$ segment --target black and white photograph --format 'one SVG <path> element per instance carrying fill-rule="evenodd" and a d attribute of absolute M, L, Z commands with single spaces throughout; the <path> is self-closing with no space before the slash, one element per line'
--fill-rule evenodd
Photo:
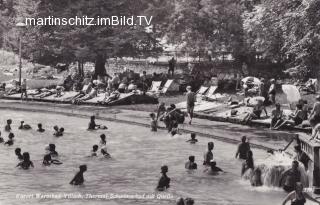
<path fill-rule="evenodd" d="M 0 205 L 142 205 L 312 205 L 320 203 L 320 0 L 0 0 Z"/>

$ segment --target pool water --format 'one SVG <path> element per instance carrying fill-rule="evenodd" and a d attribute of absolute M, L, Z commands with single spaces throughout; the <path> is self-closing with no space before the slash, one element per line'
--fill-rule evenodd
<path fill-rule="evenodd" d="M 240 179 L 241 161 L 234 158 L 236 149 L 236 145 L 214 140 L 215 146 L 213 153 L 218 166 L 227 172 L 219 175 L 213 176 L 203 172 L 204 168 L 202 164 L 203 154 L 206 150 L 208 141 L 213 141 L 208 138 L 199 138 L 198 144 L 192 145 L 185 142 L 189 136 L 183 135 L 172 137 L 165 131 L 161 130 L 153 134 L 148 128 L 137 126 L 97 120 L 97 124 L 104 124 L 108 126 L 109 130 L 87 131 L 88 119 L 52 114 L 0 110 L 0 121 L 2 136 L 6 141 L 8 133 L 3 131 L 7 119 L 11 118 L 13 122 L 12 128 L 15 135 L 15 144 L 11 147 L 2 146 L 0 150 L 0 190 L 1 204 L 111 204 L 175 204 L 177 197 L 191 197 L 195 199 L 196 204 L 209 204 L 260 205 L 281 204 L 282 200 L 286 195 L 281 189 L 263 187 L 253 188 L 246 182 Z M 76 199 L 79 194 L 106 194 L 151 195 L 150 199 Z M 108 151 L 113 159 L 95 158 L 87 158 L 93 145 L 98 144 L 102 133 L 106 134 Z M 41 165 L 45 150 L 45 146 L 50 143 L 56 143 L 56 149 L 59 154 L 59 159 L 64 164 L 45 167 Z M 22 170 L 15 167 L 18 161 L 14 153 L 15 147 L 20 147 L 23 152 L 29 152 L 36 168 L 28 170 Z M 169 166 L 168 175 L 171 179 L 171 186 L 166 192 L 154 192 L 160 176 L 160 167 L 165 164 Z M 85 185 L 77 187 L 68 184 L 76 173 L 80 164 L 87 164 L 88 170 L 84 173 Z M 199 169 L 194 172 L 186 171 L 184 165 L 188 160 L 188 155 L 194 155 Z M 40 199 L 33 195 L 38 193 L 45 194 L 54 194 L 59 197 L 59 194 L 72 194 L 73 200 L 63 197 L 56 199 L 49 198 L 45 199 Z M 64 136 L 56 139 L 53 135 L 53 125 L 63 126 L 65 130 Z M 25 131 L 17 130 L 21 119 L 32 126 L 33 130 Z M 267 157 L 267 153 L 262 150 L 253 149 L 254 159 L 263 159 Z M 47 131 L 43 133 L 36 133 L 36 126 L 40 121 Z M 32 194 L 29 198 L 21 199 L 22 194 Z"/>

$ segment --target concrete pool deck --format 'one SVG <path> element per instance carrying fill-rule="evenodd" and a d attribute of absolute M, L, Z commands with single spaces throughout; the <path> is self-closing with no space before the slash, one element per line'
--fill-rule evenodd
<path fill-rule="evenodd" d="M 204 119 L 194 119 L 193 125 L 184 124 L 179 126 L 182 133 L 188 133 L 195 132 L 199 136 L 207 137 L 231 143 L 236 143 L 240 142 L 243 135 L 246 135 L 253 147 L 267 150 L 268 149 L 278 150 L 286 146 L 288 142 L 296 133 L 292 132 L 278 131 L 273 131 L 266 128 L 256 127 L 252 127 L 236 124 L 225 122 L 211 121 Z M 102 120 L 138 125 L 148 127 L 150 123 L 149 114 L 148 112 L 119 109 L 115 106 L 111 107 L 87 106 L 83 105 L 80 106 L 67 104 L 57 104 L 41 102 L 20 101 L 0 99 L 0 109 L 14 110 L 17 111 L 44 112 L 75 116 L 87 118 L 92 115 L 96 115 L 97 121 Z M 164 129 L 164 123 L 159 122 L 160 129 Z M 304 133 L 298 133 L 301 135 L 307 135 Z"/>

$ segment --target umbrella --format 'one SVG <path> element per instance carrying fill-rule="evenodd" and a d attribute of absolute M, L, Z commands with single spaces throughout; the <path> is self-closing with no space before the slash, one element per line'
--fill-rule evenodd
<path fill-rule="evenodd" d="M 260 85 L 261 83 L 261 82 L 258 78 L 254 77 L 246 77 L 242 79 L 242 82 L 245 84 L 251 84 Z"/>
<path fill-rule="evenodd" d="M 288 85 L 282 85 L 282 89 L 285 94 L 287 98 L 288 102 L 292 103 L 294 102 L 298 102 L 301 98 L 301 97 L 300 93 L 298 89 L 295 85 L 290 85 L 286 84 Z"/>

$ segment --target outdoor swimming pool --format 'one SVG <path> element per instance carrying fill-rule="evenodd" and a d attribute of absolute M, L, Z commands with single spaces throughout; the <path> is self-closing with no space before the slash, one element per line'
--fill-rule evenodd
<path fill-rule="evenodd" d="M 263 187 L 253 189 L 247 182 L 240 180 L 241 161 L 234 159 L 236 145 L 213 140 L 215 144 L 214 157 L 219 167 L 228 172 L 215 176 L 211 176 L 204 173 L 202 164 L 203 154 L 206 150 L 208 141 L 213 141 L 207 138 L 199 138 L 199 144 L 191 145 L 185 142 L 189 136 L 183 135 L 175 137 L 169 136 L 165 131 L 161 130 L 156 133 L 151 133 L 148 128 L 112 122 L 101 121 L 97 120 L 97 124 L 106 124 L 110 129 L 90 132 L 86 130 L 88 123 L 88 119 L 53 114 L 0 110 L 0 119 L 2 136 L 6 141 L 8 133 L 4 132 L 3 128 L 7 119 L 11 118 L 13 122 L 12 128 L 16 136 L 14 146 L 10 147 L 3 146 L 0 150 L 0 157 L 1 161 L 0 168 L 0 204 L 101 204 L 174 204 L 177 197 L 191 197 L 195 199 L 195 204 L 244 205 L 261 205 L 280 204 L 286 195 L 282 190 Z M 70 194 L 76 198 L 79 194 L 122 194 L 137 195 L 148 194 L 162 194 L 163 198 L 168 197 L 168 199 L 86 199 L 39 199 L 34 196 L 27 199 L 20 199 L 16 197 L 20 194 L 55 194 L 58 198 L 60 194 Z M 63 164 L 59 166 L 44 167 L 41 165 L 45 147 L 48 143 L 55 143 L 57 151 Z M 102 133 L 106 133 L 108 152 L 112 155 L 112 159 L 86 158 L 94 144 L 98 144 Z M 15 147 L 20 147 L 23 152 L 28 151 L 36 168 L 27 171 L 14 168 L 18 162 L 14 153 Z M 168 175 L 171 179 L 171 187 L 165 192 L 154 192 L 160 176 L 160 167 L 164 164 L 169 165 Z M 84 186 L 76 187 L 68 184 L 78 170 L 79 164 L 87 164 L 88 170 L 84 175 L 86 181 Z M 184 165 L 190 155 L 195 155 L 198 166 L 198 171 L 192 173 L 185 170 Z M 54 125 L 62 126 L 66 129 L 64 136 L 56 139 L 52 134 Z M 32 126 L 34 130 L 26 131 L 17 130 L 20 120 Z M 267 153 L 262 150 L 253 149 L 255 159 L 263 159 L 267 157 Z M 41 121 L 47 132 L 41 133 L 36 132 L 36 125 Z"/>

